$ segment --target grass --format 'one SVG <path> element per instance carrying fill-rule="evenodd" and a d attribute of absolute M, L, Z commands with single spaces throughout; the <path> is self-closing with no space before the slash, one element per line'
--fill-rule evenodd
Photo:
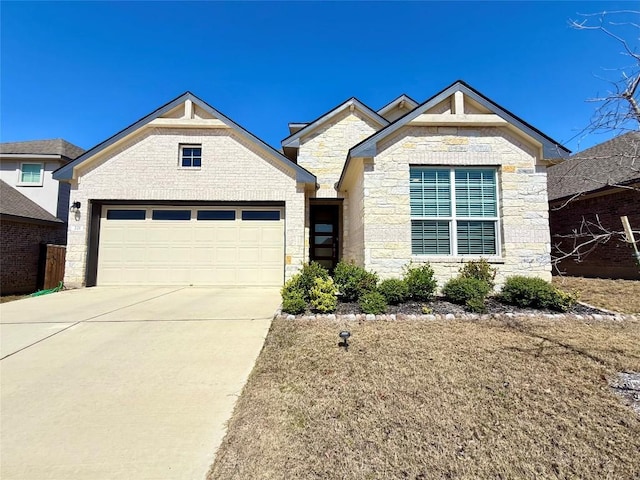
<path fill-rule="evenodd" d="M 564 290 L 573 291 L 578 291 L 580 300 L 595 306 L 618 312 L 631 314 L 636 313 L 640 313 L 640 281 L 636 280 L 618 280 L 576 277 L 554 277 L 553 282 L 556 286 Z"/>
<path fill-rule="evenodd" d="M 18 300 L 29 297 L 31 295 L 25 294 L 18 294 L 16 295 L 8 295 L 0 296 L 0 303 L 5 303 Z"/>
<path fill-rule="evenodd" d="M 606 322 L 530 318 L 505 321 L 393 322 L 344 323 L 275 320 L 262 352 L 238 403 L 209 479 L 415 479 L 448 478 L 462 479 L 561 478 L 602 479 L 640 478 L 640 419 L 612 393 L 606 381 L 623 370 L 640 371 L 640 321 Z M 349 352 L 337 346 L 338 332 L 346 327 L 353 334 Z"/>

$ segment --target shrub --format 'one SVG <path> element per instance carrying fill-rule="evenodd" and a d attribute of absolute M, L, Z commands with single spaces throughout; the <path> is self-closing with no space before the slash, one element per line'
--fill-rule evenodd
<path fill-rule="evenodd" d="M 337 307 L 337 299 L 336 295 L 337 291 L 333 279 L 329 278 L 325 279 L 320 278 L 316 278 L 310 293 L 311 305 L 312 310 L 322 313 L 327 313 L 334 312 Z"/>
<path fill-rule="evenodd" d="M 411 264 L 405 268 L 404 280 L 408 288 L 409 296 L 416 301 L 428 301 L 433 299 L 437 285 L 433 270 L 430 265 L 427 263 L 419 266 L 414 266 Z"/>
<path fill-rule="evenodd" d="M 453 303 L 464 304 L 469 300 L 475 298 L 484 299 L 490 291 L 490 286 L 484 281 L 476 278 L 462 277 L 457 277 L 448 281 L 444 286 L 442 290 L 442 293 L 445 298 Z"/>
<path fill-rule="evenodd" d="M 300 273 L 299 283 L 302 290 L 305 299 L 308 303 L 310 300 L 310 293 L 315 284 L 315 279 L 320 278 L 324 280 L 330 278 L 327 270 L 319 264 L 315 262 L 312 262 L 308 264 L 304 264 Z"/>
<path fill-rule="evenodd" d="M 577 301 L 576 295 L 566 293 L 558 289 L 545 280 L 533 277 L 517 276 L 507 277 L 500 296 L 503 302 L 523 307 L 542 308 L 548 308 L 560 311 L 566 311 L 572 307 Z"/>
<path fill-rule="evenodd" d="M 381 293 L 376 291 L 372 291 L 364 294 L 360 297 L 359 301 L 359 305 L 362 312 L 366 314 L 381 314 L 386 312 L 387 307 L 387 303 L 385 297 Z"/>
<path fill-rule="evenodd" d="M 356 265 L 353 263 L 340 261 L 334 270 L 333 277 L 338 288 L 341 293 L 344 300 L 348 302 L 357 300 L 364 294 L 375 290 L 378 282 L 378 277 L 376 273 L 369 272 L 362 267 Z"/>
<path fill-rule="evenodd" d="M 408 296 L 408 288 L 405 281 L 398 279 L 387 279 L 382 281 L 378 287 L 378 291 L 383 295 L 387 303 L 392 305 L 396 305 L 405 301 Z"/>
<path fill-rule="evenodd" d="M 287 313 L 294 314 L 302 313 L 306 310 L 307 302 L 301 281 L 302 276 L 300 274 L 296 274 L 288 281 L 284 285 L 281 290 L 282 300 L 282 311 Z"/>
<path fill-rule="evenodd" d="M 488 284 L 491 290 L 495 285 L 495 279 L 497 270 L 490 265 L 487 260 L 483 259 L 475 261 L 470 261 L 464 264 L 464 266 L 459 269 L 459 274 L 461 278 L 472 278 L 484 281 Z"/>
<path fill-rule="evenodd" d="M 490 285 L 486 282 L 475 278 L 459 276 L 448 281 L 442 289 L 442 293 L 446 299 L 454 303 L 465 305 L 471 311 L 480 313 L 486 310 L 485 303 L 485 299 L 491 289 Z"/>

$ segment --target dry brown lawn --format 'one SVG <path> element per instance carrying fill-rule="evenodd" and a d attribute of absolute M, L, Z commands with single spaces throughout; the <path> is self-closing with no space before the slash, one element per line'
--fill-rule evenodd
<path fill-rule="evenodd" d="M 555 320 L 541 319 L 433 322 L 415 321 L 348 323 L 275 320 L 262 352 L 238 403 L 209 479 L 509 479 L 570 478 L 591 479 L 640 479 L 640 418 L 611 392 L 607 382 L 620 371 L 640 371 L 640 322 Z M 337 346 L 338 332 L 346 327 L 353 334 L 349 352 Z"/>
<path fill-rule="evenodd" d="M 29 297 L 29 295 L 19 294 L 17 295 L 10 295 L 0 296 L 0 303 L 5 303 L 22 299 L 28 297 Z"/>
<path fill-rule="evenodd" d="M 580 300 L 595 306 L 622 313 L 640 313 L 640 281 L 635 280 L 618 280 L 576 277 L 554 277 L 553 283 L 564 290 L 578 291 Z"/>

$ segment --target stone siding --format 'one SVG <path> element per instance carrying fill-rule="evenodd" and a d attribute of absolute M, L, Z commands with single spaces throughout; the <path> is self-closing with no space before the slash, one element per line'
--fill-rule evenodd
<path fill-rule="evenodd" d="M 38 289 L 38 273 L 41 244 L 49 244 L 64 245 L 66 233 L 66 224 L 54 225 L 19 222 L 2 219 L 0 223 L 0 294 L 5 295 L 19 293 L 32 293 Z"/>
<path fill-rule="evenodd" d="M 71 218 L 69 222 L 68 243 L 65 279 L 66 286 L 81 286 L 85 283 L 89 222 L 89 200 L 176 201 L 285 201 L 285 253 L 286 259 L 285 278 L 289 278 L 308 259 L 305 247 L 305 194 L 304 185 L 296 183 L 294 170 L 285 167 L 265 152 L 228 129 L 200 129 L 158 128 L 145 130 L 129 141 L 85 166 L 72 186 L 70 202 L 81 201 L 80 219 Z M 179 167 L 179 144 L 202 144 L 202 167 L 195 169 Z"/>
<path fill-rule="evenodd" d="M 353 146 L 376 132 L 381 127 L 357 110 L 352 112 L 347 109 L 337 115 L 320 128 L 301 138 L 298 156 L 298 164 L 316 175 L 319 188 L 315 197 L 334 198 L 338 196 L 335 187 L 340 177 L 348 151 Z"/>
<path fill-rule="evenodd" d="M 362 181 L 363 165 L 361 162 L 356 162 L 350 167 L 353 171 L 349 173 L 356 179 L 351 185 L 346 194 L 347 198 L 344 211 L 345 225 L 349 226 L 345 231 L 345 236 L 348 240 L 343 251 L 343 257 L 345 260 L 352 261 L 360 265 L 364 265 L 364 231 L 365 227 L 364 222 L 364 185 Z"/>
<path fill-rule="evenodd" d="M 550 222 L 552 246 L 558 245 L 564 250 L 569 250 L 572 244 L 571 240 L 559 238 L 556 236 L 570 234 L 574 230 L 579 230 L 583 218 L 587 221 L 595 223 L 600 222 L 605 229 L 616 231 L 623 231 L 620 217 L 626 215 L 634 232 L 640 230 L 640 192 L 631 190 L 615 190 L 610 194 L 575 200 L 560 209 L 558 203 L 552 203 L 550 211 Z M 557 267 L 560 272 L 567 275 L 591 277 L 640 280 L 640 266 L 635 262 L 633 246 L 617 236 L 609 239 L 606 243 L 600 245 L 579 262 L 572 258 L 561 262 Z M 560 256 L 559 252 L 554 252 L 553 256 Z"/>
<path fill-rule="evenodd" d="M 400 276 L 404 265 L 412 261 L 416 263 L 427 261 L 434 267 L 440 285 L 457 274 L 459 268 L 469 257 L 414 256 L 411 252 L 411 229 L 409 195 L 409 171 L 411 165 L 458 166 L 495 166 L 498 170 L 498 191 L 500 206 L 501 253 L 489 259 L 499 270 L 497 282 L 501 284 L 506 276 L 517 274 L 536 276 L 550 280 L 551 272 L 545 166 L 536 166 L 538 154 L 533 146 L 528 145 L 504 128 L 405 127 L 380 144 L 373 164 L 364 164 L 364 266 L 378 273 L 383 278 Z"/>

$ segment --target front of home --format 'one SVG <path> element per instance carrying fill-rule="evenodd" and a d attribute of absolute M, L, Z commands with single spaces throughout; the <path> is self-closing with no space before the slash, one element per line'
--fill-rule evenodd
<path fill-rule="evenodd" d="M 93 148 L 55 173 L 55 178 L 70 183 L 75 214 L 69 223 L 65 285 L 281 285 L 307 261 L 316 261 L 331 269 L 340 259 L 351 260 L 386 277 L 399 276 L 404 265 L 429 261 L 442 282 L 455 274 L 463 261 L 485 257 L 499 269 L 499 280 L 516 273 L 551 278 L 550 247 L 546 185 L 546 159 L 568 155 L 566 149 L 464 83 L 457 82 L 420 105 L 404 94 L 376 112 L 353 97 L 310 123 L 290 124 L 290 134 L 282 143 L 281 154 L 191 93 L 186 93 Z"/>

